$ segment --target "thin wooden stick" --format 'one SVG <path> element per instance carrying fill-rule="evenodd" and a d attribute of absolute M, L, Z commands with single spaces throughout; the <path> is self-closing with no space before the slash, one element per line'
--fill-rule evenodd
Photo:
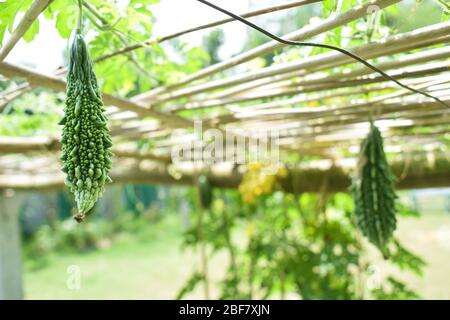
<path fill-rule="evenodd" d="M 271 77 L 259 79 L 255 81 L 251 81 L 241 85 L 215 93 L 209 95 L 210 99 L 219 99 L 231 97 L 236 97 L 257 88 L 269 85 L 273 86 L 277 83 L 282 81 L 305 75 L 306 70 L 300 70 L 282 74 L 278 74 Z M 435 38 L 431 37 L 416 41 L 414 40 L 408 41 L 406 45 L 401 47 L 396 47 L 394 43 L 390 48 L 385 48 L 380 55 L 388 55 L 407 51 L 441 43 L 446 43 L 450 40 L 449 36 Z M 340 65 L 332 63 L 334 64 L 327 64 L 319 65 L 308 70 L 308 72 L 314 71 L 325 70 L 332 67 L 336 67 Z M 368 51 L 373 53 L 373 49 Z"/>
<path fill-rule="evenodd" d="M 289 175 L 281 184 L 281 188 L 288 193 L 293 191 L 291 178 L 297 173 L 300 179 L 297 188 L 297 192 L 319 192 L 324 175 L 329 175 L 329 192 L 348 191 L 350 180 L 349 174 L 355 165 L 355 159 L 342 159 L 335 161 L 334 166 L 332 161 L 315 161 L 289 169 Z M 177 168 L 181 175 L 180 179 L 176 179 L 170 174 L 168 165 L 159 162 L 143 161 L 129 161 L 113 168 L 111 177 L 115 183 L 141 183 L 187 185 L 192 185 L 194 175 L 198 174 L 199 167 L 192 164 Z M 447 155 L 442 152 L 421 152 L 419 156 L 411 160 L 411 168 L 403 181 L 397 182 L 397 188 L 404 189 L 448 186 L 450 179 L 450 162 Z M 0 174 L 0 189 L 9 188 L 26 190 L 39 189 L 58 189 L 64 187 L 64 175 L 59 170 L 47 173 L 27 172 L 22 171 Z M 233 166 L 213 165 L 208 176 L 215 187 L 236 188 L 242 179 L 242 173 Z M 390 163 L 392 170 L 395 175 L 402 173 L 404 168 L 404 160 L 401 156 L 397 159 L 393 159 Z M 435 159 L 436 165 L 430 165 L 426 157 Z"/>
<path fill-rule="evenodd" d="M 198 173 L 202 170 L 197 170 L 193 177 L 194 181 L 193 183 L 196 189 L 197 201 L 198 218 L 197 223 L 197 232 L 198 240 L 200 248 L 200 254 L 201 272 L 203 276 L 204 291 L 205 299 L 208 300 L 210 299 L 210 295 L 209 262 L 207 251 L 207 243 L 205 240 L 205 228 L 204 224 L 205 208 L 203 208 L 201 194 L 201 190 Z"/>
<path fill-rule="evenodd" d="M 350 58 L 339 52 L 328 52 L 299 60 L 271 66 L 254 71 L 247 72 L 219 80 L 211 81 L 201 84 L 174 91 L 164 95 L 160 95 L 153 100 L 153 104 L 157 104 L 171 100 L 177 99 L 212 90 L 214 90 L 263 78 L 299 70 L 318 70 L 333 67 L 351 62 L 353 62 Z M 372 43 L 351 49 L 351 51 L 365 58 L 373 58 L 385 54 L 386 49 L 391 51 L 395 48 L 402 48 L 402 46 L 411 46 L 412 41 L 418 42 L 425 38 L 433 37 L 437 38 L 447 35 L 450 31 L 450 22 L 445 22 L 403 34 L 394 36 L 382 41 Z"/>
<path fill-rule="evenodd" d="M 53 0 L 34 0 L 33 2 L 16 28 L 11 35 L 11 36 L 5 44 L 0 51 L 0 62 L 2 62 L 7 56 L 17 43 L 20 40 L 40 14 Z"/>
<path fill-rule="evenodd" d="M 185 85 L 196 80 L 210 76 L 219 72 L 241 64 L 252 59 L 272 52 L 286 46 L 287 45 L 274 40 L 266 43 L 241 54 L 239 54 L 227 60 L 203 69 L 193 74 L 188 76 L 176 84 L 164 87 L 156 88 L 146 93 L 139 95 L 139 99 L 146 100 L 150 100 L 157 95 L 168 92 Z M 285 35 L 282 39 L 300 41 L 320 34 L 346 24 L 359 18 L 366 16 L 368 12 L 369 6 L 376 6 L 381 9 L 396 3 L 401 0 L 374 0 L 355 7 L 340 15 L 331 17 L 316 25 L 310 25 Z"/>
<path fill-rule="evenodd" d="M 60 149 L 60 142 L 58 138 L 47 137 L 43 136 L 39 137 L 10 137 L 0 136 L 0 154 L 15 153 L 13 154 L 21 153 L 57 151 Z M 151 160 L 160 161 L 166 163 L 170 163 L 171 161 L 170 155 L 163 155 L 157 154 L 147 151 L 136 150 L 136 148 L 127 148 L 123 146 L 115 146 L 113 150 L 114 156 L 121 158 L 131 158 L 143 160 Z"/>
<path fill-rule="evenodd" d="M 215 27 L 231 22 L 236 21 L 232 18 L 223 19 L 217 20 L 213 22 L 201 25 L 180 31 L 160 37 L 150 40 L 125 47 L 118 50 L 102 56 L 95 60 L 95 62 L 101 62 L 112 57 L 152 45 L 152 44 L 159 43 L 172 39 L 197 31 L 204 30 L 210 28 Z M 253 17 L 288 9 L 298 7 L 309 4 L 320 2 L 320 0 L 304 0 L 300 1 L 294 1 L 286 3 L 281 5 L 277 5 L 266 8 L 248 12 L 240 15 L 246 18 Z"/>
<path fill-rule="evenodd" d="M 261 27 L 240 16 L 233 13 L 206 0 L 196 0 L 205 4 L 214 9 L 234 18 L 256 30 L 270 38 L 284 44 L 291 45 L 304 46 L 329 49 L 345 55 L 359 62 L 385 78 L 395 83 L 399 86 L 412 92 L 431 98 L 449 108 L 450 108 L 450 105 L 436 97 L 426 92 L 410 87 L 396 79 L 359 56 L 355 53 L 339 47 L 327 44 L 296 41 L 288 40 L 283 39 Z"/>
<path fill-rule="evenodd" d="M 24 83 L 19 85 L 12 89 L 2 93 L 0 96 L 0 114 L 8 104 L 14 100 L 20 97 L 31 90 L 31 85 L 30 87 L 28 83 Z"/>
<path fill-rule="evenodd" d="M 192 127 L 193 123 L 189 120 L 176 115 L 167 114 L 153 109 L 146 106 L 141 103 L 108 94 L 102 94 L 105 103 L 119 107 L 125 110 L 132 111 L 142 116 L 150 116 L 163 121 L 172 126 L 177 127 Z M 66 87 L 66 82 L 60 78 L 53 76 L 47 75 L 22 67 L 10 63 L 2 62 L 0 65 L 0 73 L 10 78 L 17 77 L 24 77 L 32 87 L 43 87 L 59 91 L 65 91 Z"/>

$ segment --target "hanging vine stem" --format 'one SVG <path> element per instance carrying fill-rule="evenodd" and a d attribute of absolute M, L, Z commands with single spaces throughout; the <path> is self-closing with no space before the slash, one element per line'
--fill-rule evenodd
<path fill-rule="evenodd" d="M 198 210 L 199 210 L 198 215 L 197 228 L 198 236 L 198 240 L 200 247 L 200 255 L 202 274 L 203 274 L 204 290 L 205 299 L 208 300 L 210 299 L 209 286 L 208 264 L 208 260 L 206 244 L 204 232 L 204 213 L 205 209 L 203 208 L 201 196 L 201 191 L 198 176 L 194 176 L 197 194 Z"/>
<path fill-rule="evenodd" d="M 234 21 L 234 18 L 227 18 L 218 20 L 186 29 L 148 40 L 144 41 L 137 39 L 135 39 L 137 43 L 116 50 L 97 58 L 96 62 L 100 62 L 118 55 L 133 51 L 140 48 L 147 48 L 151 49 L 152 45 L 157 44 L 197 31 L 203 30 L 214 27 Z M 283 4 L 279 4 L 269 7 L 244 13 L 240 15 L 249 18 L 283 10 L 314 3 L 322 1 L 320 0 L 302 0 L 298 1 L 294 1 Z"/>
<path fill-rule="evenodd" d="M 227 213 L 227 212 L 226 208 L 222 209 L 222 216 L 224 227 L 226 246 L 228 250 L 229 254 L 231 272 L 232 270 L 233 281 L 237 281 L 238 280 L 238 276 L 236 258 L 235 249 L 232 242 L 231 227 L 231 225 L 229 217 Z M 235 286 L 234 289 L 233 287 L 235 296 L 238 293 Z M 222 198 L 224 198 L 224 193 L 222 190 Z"/>
<path fill-rule="evenodd" d="M 320 214 L 321 214 L 323 219 L 324 233 L 324 241 L 327 242 L 330 240 L 329 233 L 327 229 L 328 220 L 327 213 L 328 190 L 329 180 L 329 172 L 327 172 L 324 177 L 318 194 L 318 200 L 316 204 L 316 213 L 317 219 Z M 319 221 L 319 219 L 316 220 Z"/>
<path fill-rule="evenodd" d="M 357 61 L 363 64 L 374 71 L 378 73 L 387 79 L 395 83 L 403 88 L 408 90 L 414 93 L 420 94 L 429 98 L 433 99 L 438 102 L 449 108 L 450 108 L 450 105 L 436 97 L 423 91 L 415 89 L 404 84 L 380 69 L 376 67 L 362 58 L 344 49 L 330 45 L 325 44 L 304 42 L 287 40 L 283 39 L 240 16 L 229 11 L 223 8 L 209 2 L 205 0 L 196 0 L 202 3 L 231 17 L 247 25 L 265 35 L 281 43 L 289 45 L 304 46 L 316 47 L 328 49 L 336 51 L 348 56 Z"/>
<path fill-rule="evenodd" d="M 249 297 L 248 297 L 250 300 L 253 299 L 254 288 L 253 283 L 254 274 L 256 263 L 256 258 L 254 253 L 255 251 L 254 239 L 254 235 L 250 235 L 249 242 L 247 252 L 249 252 L 250 256 L 249 260 L 248 279 L 248 283 Z"/>
<path fill-rule="evenodd" d="M 121 31 L 115 28 L 115 25 L 120 21 L 120 17 L 115 23 L 111 24 L 104 18 L 101 15 L 97 10 L 90 5 L 87 1 L 83 0 L 78 0 L 78 3 L 81 4 L 87 9 L 86 14 L 87 18 L 94 24 L 94 26 L 103 31 L 108 31 L 110 32 L 121 41 L 123 45 L 128 45 L 126 38 L 131 36 L 125 34 Z M 157 78 L 151 74 L 142 66 L 138 62 L 136 57 L 132 51 L 126 55 L 131 63 L 134 64 L 137 69 L 137 71 L 141 73 L 146 77 L 153 81 L 157 81 Z M 101 25 L 95 20 L 96 19 L 100 20 Z M 98 62 L 95 59 L 94 62 Z"/>
<path fill-rule="evenodd" d="M 286 271 L 283 265 L 282 267 L 279 274 L 280 280 L 280 299 L 285 301 L 286 297 Z M 287 196 L 284 192 L 283 195 L 283 208 L 282 213 L 286 223 L 289 224 L 290 221 L 288 213 L 289 209 L 289 205 L 287 201 Z M 285 228 L 282 231 L 283 238 L 286 243 L 289 243 L 288 238 L 289 238 Z M 282 250 L 283 258 L 288 255 L 288 254 L 285 247 L 283 247 Z M 294 201 L 298 200 L 297 199 L 294 195 Z"/>
<path fill-rule="evenodd" d="M 76 34 L 81 34 L 82 30 L 82 24 L 83 6 L 83 2 L 82 0 L 78 0 L 78 16 L 77 25 Z"/>
<path fill-rule="evenodd" d="M 299 213 L 300 219 L 301 219 L 304 226 L 305 227 L 307 227 L 309 223 L 305 213 L 302 208 L 300 201 L 301 197 L 301 192 L 299 191 L 300 171 L 298 170 L 292 170 L 292 174 L 291 183 L 294 196 L 295 200 L 295 205 Z"/>

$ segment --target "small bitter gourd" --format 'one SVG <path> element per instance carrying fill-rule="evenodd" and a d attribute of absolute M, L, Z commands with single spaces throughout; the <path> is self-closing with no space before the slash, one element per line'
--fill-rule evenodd
<path fill-rule="evenodd" d="M 207 209 L 211 208 L 211 204 L 213 199 L 213 192 L 212 187 L 207 176 L 203 175 L 200 175 L 198 179 L 199 188 L 200 196 L 200 200 L 202 208 Z"/>
<path fill-rule="evenodd" d="M 111 167 L 112 151 L 111 153 L 112 140 L 107 125 L 107 119 L 103 113 L 105 110 L 90 56 L 85 42 L 81 34 L 75 34 L 70 51 L 70 60 L 67 78 L 67 96 L 64 111 L 64 116 L 59 124 L 63 125 L 61 143 L 62 147 L 61 158 L 63 164 L 62 171 L 66 174 L 65 183 L 74 195 L 79 213 L 74 217 L 78 222 L 82 221 L 85 215 L 93 206 L 104 191 L 105 183 L 112 182 L 108 174 Z"/>
<path fill-rule="evenodd" d="M 352 190 L 355 206 L 355 214 L 358 227 L 361 229 L 362 233 L 386 255 L 386 245 L 391 238 L 393 233 L 396 228 L 396 213 L 395 202 L 397 197 L 395 192 L 394 185 L 395 178 L 392 174 L 385 155 L 382 137 L 378 128 L 372 122 L 369 134 L 362 143 L 361 148 L 357 174 L 353 181 Z"/>

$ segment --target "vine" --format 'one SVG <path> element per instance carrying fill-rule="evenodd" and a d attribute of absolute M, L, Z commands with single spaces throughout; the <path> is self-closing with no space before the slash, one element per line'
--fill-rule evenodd
<path fill-rule="evenodd" d="M 223 8 L 213 4 L 205 0 L 196 0 L 235 19 L 245 24 L 267 36 L 281 43 L 290 45 L 301 46 L 306 46 L 329 49 L 342 53 L 359 62 L 363 64 L 374 71 L 378 73 L 388 80 L 392 81 L 401 87 L 407 90 L 427 97 L 433 99 L 438 102 L 447 107 L 450 107 L 447 103 L 432 95 L 420 90 L 416 89 L 404 84 L 373 65 L 362 58 L 342 48 L 326 44 L 314 43 L 303 42 L 287 40 L 279 37 L 253 23 L 246 19 Z"/>
<path fill-rule="evenodd" d="M 368 254 L 365 243 L 358 235 L 357 225 L 354 221 L 354 205 L 350 195 L 341 193 L 325 196 L 306 193 L 301 195 L 286 194 L 278 192 L 258 197 L 254 203 L 245 203 L 238 191 L 232 190 L 216 190 L 211 208 L 204 217 L 204 239 L 199 240 L 195 225 L 185 235 L 185 245 L 195 247 L 202 241 L 210 248 L 210 263 L 214 263 L 215 257 L 225 255 L 227 259 L 225 274 L 217 281 L 209 281 L 210 290 L 220 289 L 218 295 L 210 298 L 231 299 L 275 299 L 279 298 L 326 299 L 360 299 L 364 297 L 386 298 L 391 297 L 417 296 L 417 294 L 392 275 L 388 274 L 380 287 L 367 289 L 367 278 L 371 276 L 370 269 L 378 263 L 376 257 Z M 398 266 L 403 270 L 420 275 L 424 266 L 423 260 L 402 246 L 398 240 L 394 240 L 389 247 L 389 259 L 387 263 Z M 180 291 L 177 298 L 186 298 L 204 279 L 201 273 L 194 271 L 191 277 Z M 193 212 L 192 219 L 199 219 L 197 210 Z M 407 210 L 403 207 L 399 209 L 402 214 L 407 214 Z M 323 206 L 316 207 L 321 197 Z"/>

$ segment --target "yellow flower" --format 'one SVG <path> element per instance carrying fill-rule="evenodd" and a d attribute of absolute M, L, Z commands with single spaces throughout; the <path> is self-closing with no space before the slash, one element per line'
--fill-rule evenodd
<path fill-rule="evenodd" d="M 266 194 L 271 192 L 272 190 L 272 186 L 274 186 L 270 183 L 266 182 L 266 183 L 262 185 L 263 192 Z"/>
<path fill-rule="evenodd" d="M 262 165 L 262 163 L 258 162 L 252 162 L 248 164 L 248 169 L 251 171 L 257 171 L 261 169 Z"/>
<path fill-rule="evenodd" d="M 288 175 L 288 171 L 286 167 L 283 166 L 278 169 L 277 176 L 281 178 L 286 178 Z"/>

